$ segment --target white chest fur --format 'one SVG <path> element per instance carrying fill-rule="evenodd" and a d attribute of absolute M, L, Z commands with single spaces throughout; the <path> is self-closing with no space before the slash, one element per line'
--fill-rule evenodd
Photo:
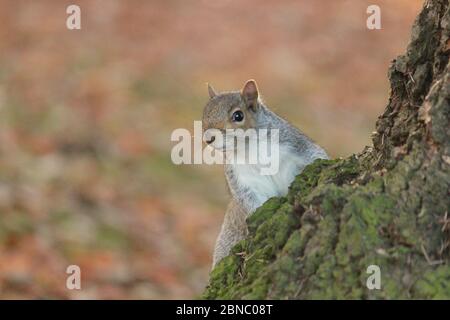
<path fill-rule="evenodd" d="M 257 208 L 270 198 L 276 196 L 285 196 L 291 183 L 304 167 L 307 164 L 305 160 L 297 154 L 293 152 L 291 148 L 281 146 L 279 149 L 279 158 L 280 160 L 279 167 L 276 173 L 272 175 L 261 175 L 261 166 L 256 164 L 237 164 L 233 165 L 233 170 L 236 178 L 237 188 L 243 188 L 250 190 L 256 203 L 248 204 L 248 208 Z"/>

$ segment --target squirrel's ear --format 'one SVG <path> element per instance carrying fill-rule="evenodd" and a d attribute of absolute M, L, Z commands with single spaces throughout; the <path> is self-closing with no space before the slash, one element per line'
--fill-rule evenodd
<path fill-rule="evenodd" d="M 217 94 L 213 87 L 208 83 L 207 84 L 209 96 L 211 99 L 215 97 Z"/>
<path fill-rule="evenodd" d="M 241 89 L 241 93 L 245 100 L 248 107 L 255 109 L 257 108 L 257 104 L 258 94 L 259 96 L 257 85 L 255 80 L 251 79 L 245 83 L 245 84 L 242 90 Z"/>

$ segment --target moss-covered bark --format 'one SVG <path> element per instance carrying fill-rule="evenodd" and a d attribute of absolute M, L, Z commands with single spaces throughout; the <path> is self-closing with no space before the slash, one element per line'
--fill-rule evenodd
<path fill-rule="evenodd" d="M 249 218 L 249 237 L 235 246 L 231 255 L 218 264 L 211 274 L 209 284 L 202 297 L 209 299 L 253 299 L 378 298 L 450 298 L 450 193 L 450 141 L 449 137 L 450 99 L 450 8 L 448 0 L 431 0 L 426 2 L 413 27 L 411 40 L 406 53 L 393 61 L 389 71 L 391 90 L 389 102 L 383 114 L 379 117 L 373 137 L 373 146 L 356 155 L 346 159 L 316 161 L 305 169 L 294 181 L 286 198 L 272 198 Z M 381 270 L 381 290 L 369 290 L 366 286 L 368 265 L 378 265 Z"/>

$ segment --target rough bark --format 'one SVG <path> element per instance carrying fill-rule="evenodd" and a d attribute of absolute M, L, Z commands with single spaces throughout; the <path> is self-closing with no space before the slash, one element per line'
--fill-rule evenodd
<path fill-rule="evenodd" d="M 393 61 L 388 74 L 391 86 L 390 98 L 384 113 L 379 117 L 373 137 L 373 146 L 346 159 L 316 161 L 296 177 L 286 198 L 271 198 L 248 219 L 250 236 L 233 248 L 232 254 L 217 265 L 210 275 L 210 282 L 203 295 L 206 299 L 278 299 L 353 298 L 357 299 L 438 298 L 450 299 L 450 199 L 449 195 L 450 173 L 449 107 L 450 95 L 450 8 L 448 0 L 431 0 L 426 2 L 413 27 L 411 40 L 406 53 Z M 369 290 L 366 286 L 368 275 L 366 271 L 369 265 L 379 265 L 381 272 L 381 290 Z"/>

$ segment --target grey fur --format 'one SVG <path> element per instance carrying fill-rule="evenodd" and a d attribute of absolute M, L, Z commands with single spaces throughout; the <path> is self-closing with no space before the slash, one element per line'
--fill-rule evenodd
<path fill-rule="evenodd" d="M 256 186 L 243 185 L 240 181 L 239 171 L 235 164 L 224 164 L 225 176 L 232 199 L 227 209 L 222 227 L 216 242 L 213 259 L 213 267 L 224 257 L 228 255 L 231 249 L 236 243 L 245 238 L 247 231 L 246 218 L 253 213 L 256 208 L 262 204 L 260 199 L 267 200 L 266 196 L 259 194 Z M 298 129 L 273 112 L 258 99 L 257 105 L 248 111 L 248 117 L 252 118 L 251 127 L 255 129 L 278 129 L 280 147 L 286 147 L 290 156 L 287 161 L 291 158 L 295 160 L 293 176 L 301 172 L 306 165 L 319 158 L 325 159 L 329 158 L 324 150 Z M 215 94 L 204 108 L 203 123 L 204 129 L 214 128 L 223 130 L 230 126 L 229 121 L 229 112 L 237 107 L 244 109 L 246 105 L 245 99 L 239 91 Z M 286 190 L 290 182 L 286 181 Z"/>

